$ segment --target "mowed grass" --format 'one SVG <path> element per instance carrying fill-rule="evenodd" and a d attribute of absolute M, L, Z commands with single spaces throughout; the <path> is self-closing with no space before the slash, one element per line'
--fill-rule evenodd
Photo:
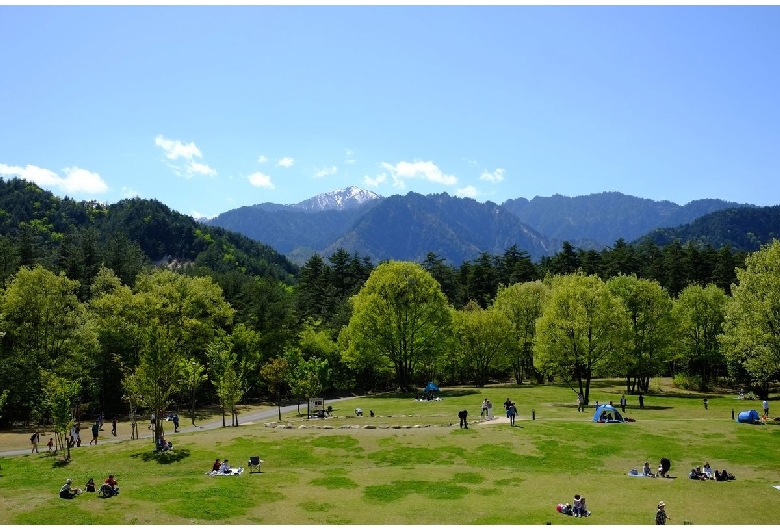
<path fill-rule="evenodd" d="M 736 400 L 734 394 L 709 395 L 709 410 L 704 409 L 701 394 L 675 392 L 654 382 L 667 392 L 647 396 L 644 410 L 638 410 L 636 396 L 629 396 L 627 415 L 638 421 L 627 424 L 593 424 L 591 412 L 577 413 L 574 392 L 565 385 L 443 389 L 443 401 L 419 403 L 408 396 L 382 395 L 337 403 L 334 419 L 308 420 L 293 413 L 282 417 L 291 429 L 271 428 L 258 424 L 171 436 L 177 450 L 161 455 L 152 454 L 149 439 L 77 448 L 69 464 L 46 454 L 0 458 L 0 495 L 3 499 L 0 524 L 50 524 L 54 521 L 82 524 L 540 524 L 653 524 L 656 504 L 663 499 L 674 524 L 776 524 L 780 492 L 771 486 L 780 483 L 780 425 L 745 426 L 732 421 L 730 413 L 755 408 L 760 411 L 761 402 Z M 122 493 L 116 498 L 104 499 L 86 493 L 70 501 L 56 496 L 66 477 L 81 487 L 89 476 L 101 481 L 111 472 L 117 476 Z M 252 454 L 264 458 L 263 473 L 211 478 L 205 474 L 216 457 L 243 466 Z M 508 397 L 516 402 L 521 416 L 516 426 L 479 423 L 480 403 L 486 397 L 494 402 L 494 416 L 504 416 L 502 402 Z M 738 480 L 726 483 L 686 479 L 690 467 L 706 462 L 735 474 Z M 630 478 L 625 473 L 649 460 L 655 469 L 662 455 L 671 458 L 673 479 Z M 576 492 L 586 497 L 593 516 L 584 519 L 562 516 L 554 510 L 558 502 L 570 502 Z M 592 403 L 620 400 L 620 381 L 597 381 L 591 395 Z M 470 429 L 458 429 L 457 410 L 469 409 Z M 365 417 L 353 417 L 355 407 L 363 408 Z"/>

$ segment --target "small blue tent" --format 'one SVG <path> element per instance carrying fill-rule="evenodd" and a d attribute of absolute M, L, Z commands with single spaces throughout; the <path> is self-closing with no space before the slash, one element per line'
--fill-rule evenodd
<path fill-rule="evenodd" d="M 751 410 L 745 411 L 739 413 L 737 417 L 736 421 L 740 423 L 752 423 L 760 421 L 760 416 L 756 410 Z"/>
<path fill-rule="evenodd" d="M 593 421 L 595 422 L 610 423 L 624 423 L 624 420 L 617 408 L 613 406 L 607 404 L 605 405 L 601 405 L 597 407 L 593 417 Z M 605 418 L 611 413 L 612 419 L 610 420 Z M 601 417 L 603 413 L 604 418 Z"/>
<path fill-rule="evenodd" d="M 433 382 L 429 382 L 426 387 L 425 386 L 424 392 L 428 393 L 433 392 L 438 392 L 440 391 L 437 385 L 436 386 Z"/>

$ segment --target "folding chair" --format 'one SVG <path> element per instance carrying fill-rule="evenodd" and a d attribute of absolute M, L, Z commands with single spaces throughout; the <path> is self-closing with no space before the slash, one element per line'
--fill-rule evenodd
<path fill-rule="evenodd" d="M 260 464 L 264 462 L 259 457 L 259 456 L 251 456 L 248 462 L 249 473 L 256 472 L 260 472 Z"/>

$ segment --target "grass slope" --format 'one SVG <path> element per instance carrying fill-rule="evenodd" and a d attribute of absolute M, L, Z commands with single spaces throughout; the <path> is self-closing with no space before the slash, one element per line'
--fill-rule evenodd
<path fill-rule="evenodd" d="M 593 424 L 591 412 L 577 413 L 574 394 L 568 387 L 523 385 L 482 389 L 444 389 L 441 402 L 417 402 L 402 396 L 365 397 L 339 404 L 335 418 L 309 421 L 294 414 L 283 417 L 294 429 L 269 428 L 262 423 L 174 436 L 175 452 L 153 455 L 148 439 L 77 448 L 69 464 L 47 454 L 0 458 L 0 493 L 5 508 L 0 514 L 0 524 L 49 524 L 53 522 L 114 524 L 544 524 L 653 524 L 657 501 L 664 500 L 673 524 L 775 524 L 778 516 L 769 507 L 780 501 L 780 492 L 770 486 L 780 483 L 780 425 L 746 426 L 731 420 L 731 410 L 760 409 L 760 402 L 742 402 L 727 394 L 709 394 L 709 410 L 705 410 L 699 394 L 659 392 L 647 397 L 644 410 L 636 409 L 636 396 L 629 396 L 627 415 L 638 420 L 630 424 Z M 57 492 L 67 476 L 80 486 L 91 476 L 102 481 L 109 472 L 118 476 L 121 495 L 107 500 L 88 493 L 71 500 L 58 499 Z M 237 466 L 258 453 L 265 461 L 262 473 L 229 478 L 204 475 L 215 458 L 228 458 Z M 508 396 L 516 402 L 521 416 L 517 425 L 479 423 L 479 408 L 485 396 L 494 402 L 494 414 L 504 414 L 501 404 Z M 626 477 L 626 472 L 649 459 L 654 466 L 662 456 L 670 457 L 675 480 Z M 686 472 L 707 460 L 715 469 L 727 468 L 738 480 L 726 483 L 691 481 Z M 575 492 L 586 496 L 593 517 L 580 519 L 559 515 L 554 508 L 558 502 L 570 502 Z M 603 402 L 620 400 L 620 381 L 598 381 L 591 398 Z M 465 431 L 457 427 L 457 410 L 468 408 L 472 427 Z M 352 417 L 356 406 L 368 414 L 361 418 Z"/>

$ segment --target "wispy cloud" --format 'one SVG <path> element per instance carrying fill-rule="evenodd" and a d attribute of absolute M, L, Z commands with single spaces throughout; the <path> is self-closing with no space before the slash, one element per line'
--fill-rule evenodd
<path fill-rule="evenodd" d="M 216 170 L 203 163 L 194 161 L 195 158 L 202 158 L 202 154 L 199 148 L 192 142 L 185 144 L 178 140 L 168 139 L 159 134 L 155 139 L 155 145 L 161 147 L 167 159 L 176 161 L 182 159 L 185 165 L 181 166 L 176 164 L 166 163 L 178 176 L 183 176 L 190 179 L 193 175 L 214 176 L 217 174 Z"/>
<path fill-rule="evenodd" d="M 124 185 L 121 189 L 121 193 L 122 197 L 127 198 L 131 198 L 140 196 L 138 192 L 132 188 L 125 186 Z"/>
<path fill-rule="evenodd" d="M 266 156 L 262 155 L 260 155 L 257 160 L 258 163 L 263 164 L 267 162 L 268 162 L 268 158 Z"/>
<path fill-rule="evenodd" d="M 283 157 L 277 161 L 276 167 L 283 167 L 288 168 L 294 165 L 294 158 L 290 157 Z"/>
<path fill-rule="evenodd" d="M 477 189 L 471 185 L 456 190 L 455 194 L 456 196 L 474 198 L 478 195 Z"/>
<path fill-rule="evenodd" d="M 271 181 L 271 177 L 259 172 L 255 172 L 247 177 L 248 181 L 255 187 L 261 187 L 269 189 L 274 189 L 275 187 Z"/>
<path fill-rule="evenodd" d="M 322 178 L 327 176 L 336 174 L 338 170 L 336 166 L 332 166 L 331 168 L 325 168 L 318 170 L 315 171 L 314 177 L 317 178 Z"/>
<path fill-rule="evenodd" d="M 367 175 L 364 176 L 364 183 L 369 187 L 377 188 L 381 184 L 386 181 L 387 175 L 383 173 L 377 176 L 378 177 L 373 178 Z"/>
<path fill-rule="evenodd" d="M 56 188 L 71 194 L 101 194 L 109 190 L 108 186 L 98 173 L 93 172 L 75 166 L 63 169 L 64 177 L 51 170 L 32 165 L 28 165 L 24 167 L 0 164 L 0 176 L 11 177 L 15 176 L 34 183 L 43 188 Z"/>
<path fill-rule="evenodd" d="M 491 182 L 500 182 L 504 180 L 505 170 L 501 168 L 497 168 L 496 170 L 492 172 L 485 171 L 479 176 L 480 180 Z"/>
<path fill-rule="evenodd" d="M 419 178 L 448 186 L 454 186 L 457 182 L 457 178 L 452 175 L 446 175 L 431 161 L 418 161 L 410 162 L 402 161 L 397 164 L 393 165 L 384 162 L 379 165 L 389 171 L 393 179 L 393 186 L 404 188 L 406 179 Z"/>
<path fill-rule="evenodd" d="M 475 160 L 464 157 L 461 159 L 466 162 L 470 165 L 473 166 L 477 166 L 479 165 L 477 161 Z"/>
<path fill-rule="evenodd" d="M 353 150 L 347 148 L 346 150 L 345 148 L 346 156 L 345 163 L 347 164 L 351 164 L 355 163 L 354 152 Z"/>

